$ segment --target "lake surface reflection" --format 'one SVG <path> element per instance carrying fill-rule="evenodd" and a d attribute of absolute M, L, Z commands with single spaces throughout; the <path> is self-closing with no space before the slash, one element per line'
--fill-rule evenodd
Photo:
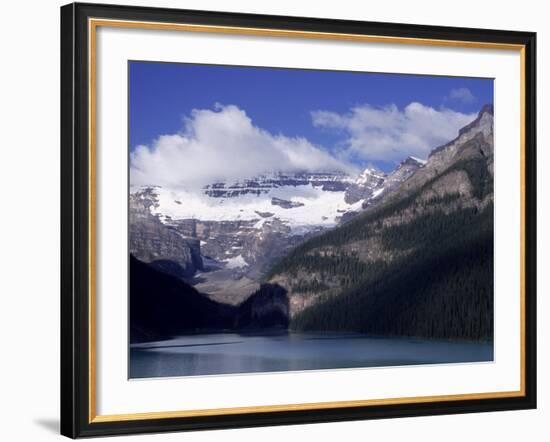
<path fill-rule="evenodd" d="M 186 335 L 168 340 L 130 345 L 130 378 L 141 378 L 283 371 L 406 365 L 487 361 L 493 361 L 493 342 L 464 342 L 393 338 L 376 338 L 359 334 L 297 333 L 246 334 L 228 333 Z"/>

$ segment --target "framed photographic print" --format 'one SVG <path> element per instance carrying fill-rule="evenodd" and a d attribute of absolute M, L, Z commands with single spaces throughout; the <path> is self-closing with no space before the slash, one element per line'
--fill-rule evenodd
<path fill-rule="evenodd" d="M 61 433 L 73 437 L 304 423 L 535 408 L 536 404 L 535 33 L 105 5 L 71 4 L 61 8 L 61 187 L 62 209 L 61 256 Z"/>

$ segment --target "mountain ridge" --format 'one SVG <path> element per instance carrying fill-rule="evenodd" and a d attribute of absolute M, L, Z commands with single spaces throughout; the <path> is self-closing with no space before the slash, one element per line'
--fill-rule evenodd
<path fill-rule="evenodd" d="M 267 280 L 288 289 L 292 327 L 306 330 L 319 328 L 433 337 L 465 337 L 469 339 L 486 339 L 492 337 L 492 325 L 493 133 L 493 117 L 489 108 L 483 108 L 477 119 L 460 131 L 457 138 L 431 154 L 425 164 L 388 193 L 384 201 L 367 208 L 344 225 L 304 242 L 272 268 Z M 438 266 L 438 262 L 446 263 L 455 273 L 442 272 L 441 278 L 425 278 L 426 282 L 415 282 L 414 275 L 406 274 L 408 267 L 415 266 L 429 272 Z M 395 328 L 372 325 L 378 321 L 373 310 L 387 319 L 395 318 Z M 394 309 L 401 305 L 413 305 L 418 309 L 416 318 Z M 447 304 L 438 303 L 437 293 L 448 293 L 447 302 L 455 307 L 447 311 Z M 409 291 L 408 297 L 392 303 L 391 299 L 404 291 Z M 392 278 L 393 273 L 410 282 L 407 286 Z M 479 263 L 469 254 L 473 250 L 484 257 Z M 432 309 L 423 304 L 423 296 L 431 297 Z M 481 304 L 482 316 L 473 319 L 473 314 Z M 463 312 L 459 319 L 449 317 L 458 311 Z M 431 324 L 431 331 L 422 328 L 424 323 Z M 445 321 L 455 325 L 444 330 Z M 457 230 L 463 233 L 456 237 Z M 468 256 L 461 261 L 459 256 Z M 460 281 L 454 277 L 460 274 Z"/>

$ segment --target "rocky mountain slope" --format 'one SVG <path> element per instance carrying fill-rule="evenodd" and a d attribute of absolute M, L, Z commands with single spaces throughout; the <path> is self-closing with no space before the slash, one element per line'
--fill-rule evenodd
<path fill-rule="evenodd" d="M 129 240 L 131 253 L 143 261 L 151 263 L 159 269 L 179 277 L 190 277 L 203 268 L 203 264 L 200 249 L 200 241 L 190 236 L 185 236 L 173 229 L 168 228 L 159 218 L 152 213 L 152 208 L 158 205 L 153 188 L 145 188 L 130 195 L 129 211 L 130 225 Z"/>
<path fill-rule="evenodd" d="M 406 335 L 482 339 L 492 337 L 493 264 L 493 107 L 483 107 L 476 120 L 461 130 L 456 139 L 433 150 L 425 164 L 408 173 L 406 162 L 401 165 L 406 178 L 384 189 L 385 198 L 376 204 L 367 204 L 365 210 L 340 227 L 306 241 L 274 266 L 268 278 L 270 283 L 279 285 L 288 291 L 291 328 L 311 330 L 350 330 L 388 335 Z"/>

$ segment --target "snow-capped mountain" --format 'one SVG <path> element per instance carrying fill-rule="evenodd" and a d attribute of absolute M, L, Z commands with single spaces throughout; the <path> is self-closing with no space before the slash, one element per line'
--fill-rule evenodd
<path fill-rule="evenodd" d="M 353 183 L 347 188 L 345 196 L 346 202 L 353 204 L 359 201 L 363 201 L 363 208 L 379 199 L 384 192 L 388 192 L 396 187 L 425 165 L 427 161 L 410 156 L 403 161 L 391 173 L 387 174 L 375 168 L 370 167 L 364 170 Z"/>
<path fill-rule="evenodd" d="M 350 208 L 351 204 L 346 202 L 344 196 L 347 188 L 353 183 L 353 179 L 344 173 L 283 173 L 251 178 L 229 183 L 220 182 L 209 185 L 198 191 L 176 190 L 158 187 L 154 188 L 157 203 L 150 211 L 164 222 L 169 223 L 179 220 L 191 219 L 203 221 L 254 221 L 253 225 L 258 229 L 265 223 L 277 219 L 290 228 L 292 234 L 301 234 L 319 227 L 330 227 L 337 224 L 339 216 Z"/>
<path fill-rule="evenodd" d="M 346 222 L 369 207 L 380 202 L 389 194 L 399 187 L 399 185 L 413 175 L 416 171 L 425 166 L 426 161 L 410 156 L 397 166 L 391 173 L 387 174 L 375 168 L 368 168 L 362 172 L 352 185 L 346 190 L 345 199 L 348 203 L 353 203 L 351 208 L 342 215 L 341 222 Z"/>
<path fill-rule="evenodd" d="M 382 172 L 374 168 L 367 168 L 361 173 L 352 185 L 350 185 L 345 194 L 345 201 L 350 204 L 354 204 L 362 200 L 367 200 L 373 197 L 377 191 L 382 187 L 386 179 L 386 175 Z"/>
<path fill-rule="evenodd" d="M 295 173 L 276 173 L 229 182 L 216 182 L 193 191 L 152 186 L 135 187 L 131 189 L 130 206 L 130 220 L 131 226 L 130 247 L 132 254 L 144 261 L 153 263 L 164 271 L 186 278 L 195 277 L 193 281 L 200 290 L 214 297 L 219 294 L 226 303 L 228 294 L 237 302 L 255 290 L 263 272 L 275 261 L 301 242 L 359 213 L 374 202 L 382 198 L 383 193 L 422 165 L 420 161 L 407 159 L 393 172 L 388 175 L 369 167 L 356 177 L 339 172 Z"/>

